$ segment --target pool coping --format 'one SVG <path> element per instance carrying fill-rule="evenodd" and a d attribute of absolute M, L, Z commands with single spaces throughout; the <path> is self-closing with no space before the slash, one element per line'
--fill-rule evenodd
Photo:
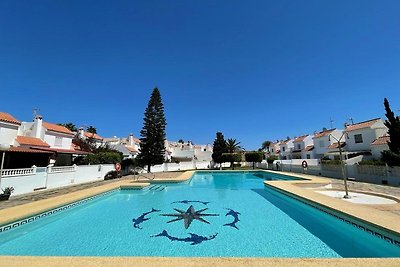
<path fill-rule="evenodd" d="M 178 257 L 56 257 L 52 256 L 48 257 L 36 256 L 0 256 L 0 266 L 28 266 L 33 267 L 46 265 L 47 266 L 145 266 L 153 265 L 158 266 L 208 266 L 212 265 L 221 266 L 319 266 L 326 264 L 332 266 L 375 266 L 379 265 L 390 266 L 400 266 L 400 258 L 343 258 L 258 258 L 220 257 L 215 258 L 203 257 L 190 257 L 186 258 Z M 145 187 L 152 183 L 170 183 L 183 182 L 191 178 L 195 171 L 188 171 L 173 179 L 158 179 L 147 182 L 129 180 L 119 181 L 105 185 L 73 192 L 67 194 L 22 205 L 0 210 L 0 225 L 6 224 L 26 218 L 50 210 L 110 191 L 120 188 L 132 189 Z M 334 202 L 341 201 L 316 193 L 312 191 L 307 193 L 307 189 L 296 187 L 294 183 L 321 182 L 325 183 L 330 179 L 307 175 L 294 175 L 290 173 L 272 172 L 292 176 L 296 176 L 306 180 L 280 181 L 267 181 L 266 183 L 301 197 L 315 199 L 312 193 L 319 195 L 316 199 L 321 200 L 324 204 L 330 201 Z M 395 229 L 398 234 L 400 232 L 399 227 L 392 227 L 396 222 L 389 223 L 381 220 L 382 224 L 389 229 Z M 355 209 L 355 214 L 359 214 L 355 207 L 348 209 L 339 203 L 334 203 L 339 205 L 339 211 L 351 212 Z M 373 215 L 369 214 L 373 220 L 377 219 Z M 255 170 L 253 171 L 266 171 L 264 170 Z M 247 170 L 245 171 L 252 172 L 253 170 Z M 360 206 L 357 203 L 352 205 Z"/>

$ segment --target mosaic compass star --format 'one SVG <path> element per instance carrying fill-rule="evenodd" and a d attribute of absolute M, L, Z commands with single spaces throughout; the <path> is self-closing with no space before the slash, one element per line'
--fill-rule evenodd
<path fill-rule="evenodd" d="M 167 222 L 168 223 L 174 222 L 182 220 L 184 221 L 184 225 L 185 229 L 188 229 L 193 220 L 197 220 L 204 223 L 210 224 L 209 222 L 202 218 L 202 217 L 207 216 L 220 216 L 217 214 L 201 213 L 207 210 L 209 208 L 206 208 L 196 211 L 193 206 L 192 204 L 186 211 L 183 211 L 175 208 L 173 209 L 179 213 L 173 214 L 160 214 L 163 216 L 178 217 L 175 219 L 173 219 Z"/>

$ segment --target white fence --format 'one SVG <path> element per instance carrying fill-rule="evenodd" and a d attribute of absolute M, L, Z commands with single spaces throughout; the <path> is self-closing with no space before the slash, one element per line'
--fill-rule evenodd
<path fill-rule="evenodd" d="M 155 173 L 156 172 L 180 171 L 186 170 L 203 169 L 209 169 L 210 167 L 210 162 L 202 161 L 192 161 L 190 162 L 170 163 L 163 163 L 165 164 L 151 166 L 151 172 Z M 147 169 L 147 167 L 144 168 Z"/>
<path fill-rule="evenodd" d="M 109 171 L 114 170 L 114 165 L 110 164 L 105 165 L 66 166 L 62 167 L 35 167 L 23 169 L 7 169 L 2 171 L 0 188 L 10 187 L 14 187 L 15 190 L 13 195 L 18 195 L 32 192 L 39 189 L 47 189 L 88 182 L 105 179 L 103 178 Z"/>

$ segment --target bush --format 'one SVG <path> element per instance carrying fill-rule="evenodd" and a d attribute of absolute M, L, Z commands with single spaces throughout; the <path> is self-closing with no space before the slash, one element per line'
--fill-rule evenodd
<path fill-rule="evenodd" d="M 117 171 L 113 170 L 114 171 L 110 171 L 105 175 L 104 180 L 109 180 L 119 178 L 120 176 Z"/>
<path fill-rule="evenodd" d="M 374 160 L 363 160 L 358 163 L 360 165 L 368 165 L 381 166 L 385 166 L 385 162 L 380 160 L 372 159 Z"/>
<path fill-rule="evenodd" d="M 89 164 L 114 164 L 120 162 L 122 158 L 120 154 L 116 152 L 99 152 L 99 153 L 87 155 L 86 159 L 88 163 Z"/>
<path fill-rule="evenodd" d="M 278 160 L 278 157 L 274 155 L 272 156 L 270 156 L 266 159 L 269 164 L 271 164 L 276 160 Z"/>
<path fill-rule="evenodd" d="M 324 164 L 327 165 L 340 165 L 341 163 L 341 161 L 339 160 L 321 160 L 321 162 L 324 166 Z"/>
<path fill-rule="evenodd" d="M 245 158 L 246 162 L 253 162 L 253 170 L 255 166 L 255 162 L 261 162 L 263 159 L 263 153 L 261 152 L 248 152 L 246 153 L 245 154 Z"/>
<path fill-rule="evenodd" d="M 393 152 L 389 150 L 386 150 L 382 152 L 382 161 L 386 162 L 390 167 L 396 166 L 400 166 L 400 155 Z"/>
<path fill-rule="evenodd" d="M 138 161 L 134 158 L 132 158 L 128 159 L 130 158 L 122 160 L 121 165 L 122 169 L 124 169 L 128 167 L 134 167 L 132 168 L 139 166 Z"/>

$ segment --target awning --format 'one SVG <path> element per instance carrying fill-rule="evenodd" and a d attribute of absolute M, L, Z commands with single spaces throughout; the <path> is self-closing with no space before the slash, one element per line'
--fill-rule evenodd
<path fill-rule="evenodd" d="M 51 152 L 55 153 L 72 154 L 76 154 L 81 155 L 92 154 L 89 152 L 83 151 L 71 149 L 52 148 L 36 147 L 30 147 L 33 149 L 38 150 Z"/>
<path fill-rule="evenodd" d="M 50 151 L 46 151 L 42 150 L 34 149 L 23 147 L 10 147 L 10 149 L 6 152 L 10 152 L 27 153 L 37 153 L 48 154 L 52 154 L 55 152 Z"/>

